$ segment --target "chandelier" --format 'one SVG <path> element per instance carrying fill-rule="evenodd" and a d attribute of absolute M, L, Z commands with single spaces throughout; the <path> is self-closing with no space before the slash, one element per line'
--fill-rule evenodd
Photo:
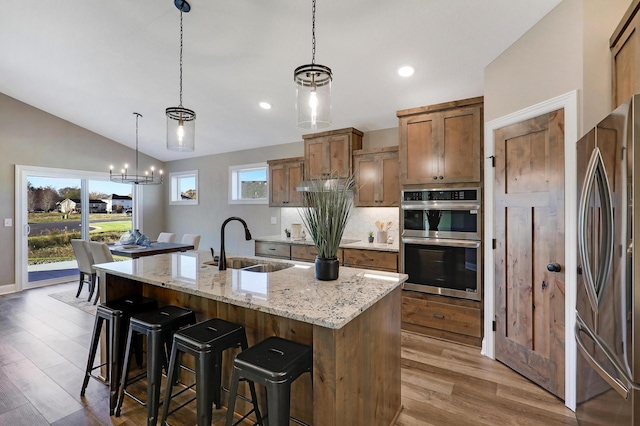
<path fill-rule="evenodd" d="M 174 4 L 180 11 L 180 40 L 179 83 L 179 93 L 180 101 L 179 106 L 166 108 L 167 124 L 167 149 L 174 151 L 187 152 L 192 152 L 195 148 L 195 123 L 196 115 L 194 111 L 183 107 L 182 102 L 182 90 L 183 74 L 182 70 L 183 58 L 183 12 L 187 14 L 190 10 L 190 4 L 185 0 L 174 0 Z"/>
<path fill-rule="evenodd" d="M 159 170 L 159 175 L 154 175 L 155 169 L 152 165 L 150 171 L 146 171 L 141 175 L 138 174 L 138 119 L 143 116 L 136 112 L 134 112 L 136 123 L 136 135 L 135 158 L 135 174 L 129 174 L 128 164 L 124 164 L 124 166 L 119 173 L 114 174 L 113 170 L 114 166 L 110 165 L 110 180 L 114 182 L 120 183 L 140 185 L 155 185 L 162 184 L 163 182 L 162 170 Z"/>
<path fill-rule="evenodd" d="M 308 129 L 320 129 L 331 125 L 331 90 L 332 72 L 329 67 L 315 63 L 316 42 L 315 31 L 315 22 L 316 0 L 312 0 L 312 60 L 311 64 L 303 65 L 294 70 L 294 80 L 296 84 L 297 92 L 296 108 L 297 114 L 297 126 Z"/>

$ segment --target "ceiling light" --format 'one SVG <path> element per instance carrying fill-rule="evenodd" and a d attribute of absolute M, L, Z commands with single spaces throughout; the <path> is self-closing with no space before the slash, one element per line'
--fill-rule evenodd
<path fill-rule="evenodd" d="M 128 165 L 126 163 L 119 173 L 113 173 L 113 166 L 110 166 L 110 180 L 114 182 L 141 185 L 155 185 L 162 184 L 163 182 L 162 170 L 159 171 L 159 176 L 154 175 L 155 169 L 153 166 L 142 175 L 138 175 L 138 119 L 143 116 L 137 112 L 132 113 L 136 116 L 136 135 L 135 158 L 135 174 L 129 174 Z"/>
<path fill-rule="evenodd" d="M 398 74 L 403 77 L 408 77 L 414 74 L 414 68 L 411 66 L 403 66 L 398 69 Z"/>
<path fill-rule="evenodd" d="M 297 92 L 296 108 L 297 112 L 297 126 L 309 129 L 317 129 L 327 127 L 331 124 L 331 90 L 332 72 L 330 68 L 326 66 L 315 64 L 316 41 L 315 32 L 315 20 L 316 0 L 312 0 L 312 60 L 311 64 L 301 66 L 295 69 L 294 74 L 294 81 L 296 82 Z"/>
<path fill-rule="evenodd" d="M 266 110 L 271 109 L 271 104 L 270 104 L 267 102 L 260 102 L 259 105 L 262 108 Z"/>
<path fill-rule="evenodd" d="M 183 107 L 182 102 L 182 87 L 183 75 L 182 71 L 183 55 L 183 12 L 187 14 L 190 10 L 190 4 L 185 0 L 174 0 L 174 4 L 180 11 L 180 48 L 179 77 L 180 91 L 179 89 L 180 102 L 178 107 L 171 107 L 166 109 L 167 123 L 167 148 L 173 151 L 190 152 L 194 151 L 195 145 L 195 123 L 196 115 L 194 111 Z"/>

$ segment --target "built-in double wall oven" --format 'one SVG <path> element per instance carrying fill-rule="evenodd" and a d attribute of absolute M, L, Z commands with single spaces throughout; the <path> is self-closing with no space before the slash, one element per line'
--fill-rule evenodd
<path fill-rule="evenodd" d="M 400 250 L 401 260 L 401 271 L 410 277 L 404 285 L 405 289 L 475 300 L 481 300 L 481 264 L 481 191 L 479 187 L 474 188 L 438 189 L 406 189 L 402 191 L 401 218 L 402 241 Z"/>

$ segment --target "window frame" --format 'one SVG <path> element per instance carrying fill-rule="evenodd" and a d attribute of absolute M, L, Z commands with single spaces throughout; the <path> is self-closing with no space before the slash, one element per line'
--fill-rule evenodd
<path fill-rule="evenodd" d="M 199 201 L 198 174 L 198 170 L 192 170 L 188 171 L 174 172 L 169 173 L 170 198 L 168 203 L 171 205 L 198 205 Z M 181 195 L 179 181 L 184 178 L 193 178 L 195 179 L 196 200 L 185 200 L 181 199 Z"/>
<path fill-rule="evenodd" d="M 269 175 L 268 164 L 265 162 L 246 164 L 229 166 L 228 187 L 228 204 L 269 204 L 269 194 L 270 190 L 269 181 Z M 239 187 L 238 182 L 238 177 L 240 172 L 257 170 L 264 169 L 265 173 L 265 179 L 266 191 L 265 198 L 239 199 L 233 197 L 237 196 Z"/>

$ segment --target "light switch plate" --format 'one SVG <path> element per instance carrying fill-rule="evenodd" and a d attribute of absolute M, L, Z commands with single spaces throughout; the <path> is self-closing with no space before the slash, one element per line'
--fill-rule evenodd
<path fill-rule="evenodd" d="M 277 217 L 271 217 L 271 224 L 273 225 L 277 224 Z"/>
<path fill-rule="evenodd" d="M 12 225 L 12 219 L 10 218 L 5 218 L 4 221 L 4 226 L 7 227 L 11 227 Z"/>

